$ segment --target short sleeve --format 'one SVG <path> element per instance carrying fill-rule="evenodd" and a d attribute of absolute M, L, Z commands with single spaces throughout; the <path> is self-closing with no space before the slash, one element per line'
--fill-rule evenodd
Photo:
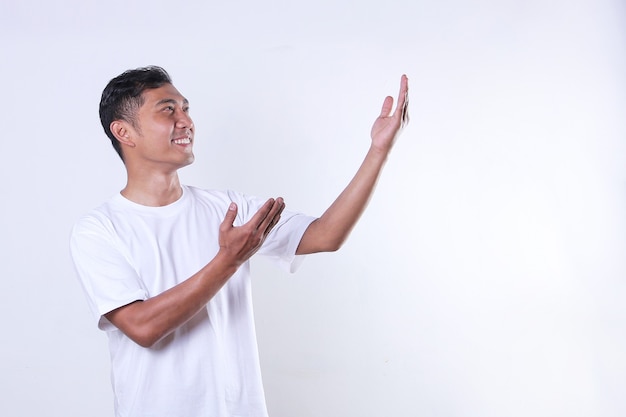
<path fill-rule="evenodd" d="M 292 273 L 296 272 L 302 263 L 306 255 L 296 255 L 296 251 L 307 227 L 317 218 L 301 214 L 291 212 L 283 213 L 280 221 L 270 233 L 259 253 L 267 257 L 275 262 L 282 268 Z"/>
<path fill-rule="evenodd" d="M 304 233 L 308 227 L 316 218 L 311 216 L 288 210 L 284 210 L 278 223 L 269 234 L 257 254 L 266 257 L 283 269 L 292 273 L 296 271 L 300 266 L 306 255 L 296 255 L 296 251 Z M 250 219 L 267 200 L 231 193 L 231 200 L 237 202 L 240 209 L 239 215 L 243 216 L 240 222 L 245 223 Z"/>
<path fill-rule="evenodd" d="M 73 228 L 70 239 L 70 252 L 79 280 L 86 295 L 90 309 L 101 330 L 111 330 L 114 326 L 103 316 L 108 312 L 138 300 L 144 300 L 148 298 L 148 294 L 137 273 L 124 254 L 124 250 L 116 237 L 112 226 L 105 220 L 90 216 L 81 219 Z"/>

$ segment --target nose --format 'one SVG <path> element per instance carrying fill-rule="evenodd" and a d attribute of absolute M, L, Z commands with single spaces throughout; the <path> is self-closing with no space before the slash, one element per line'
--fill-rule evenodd
<path fill-rule="evenodd" d="M 178 112 L 178 116 L 176 122 L 176 127 L 182 129 L 193 129 L 194 125 L 192 120 L 188 113 L 184 112 L 186 111 L 179 110 Z"/>

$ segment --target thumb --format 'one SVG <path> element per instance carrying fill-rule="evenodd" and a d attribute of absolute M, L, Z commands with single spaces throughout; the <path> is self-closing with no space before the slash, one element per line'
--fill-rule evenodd
<path fill-rule="evenodd" d="M 232 202 L 231 202 L 227 212 L 225 216 L 221 226 L 223 227 L 230 228 L 232 227 L 237 214 L 238 209 L 236 203 Z"/>
<path fill-rule="evenodd" d="M 388 117 L 391 113 L 391 109 L 392 111 L 394 101 L 393 97 L 389 96 L 387 96 L 384 101 L 381 110 L 380 117 Z"/>

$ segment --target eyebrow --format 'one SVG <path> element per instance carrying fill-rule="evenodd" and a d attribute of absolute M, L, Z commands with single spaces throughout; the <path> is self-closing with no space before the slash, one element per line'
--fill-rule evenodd
<path fill-rule="evenodd" d="M 155 107 L 162 106 L 160 105 L 167 104 L 178 104 L 178 101 L 172 98 L 164 98 L 166 99 L 159 100 L 155 105 Z M 188 105 L 189 103 L 189 101 L 185 98 L 183 98 L 183 105 Z"/>

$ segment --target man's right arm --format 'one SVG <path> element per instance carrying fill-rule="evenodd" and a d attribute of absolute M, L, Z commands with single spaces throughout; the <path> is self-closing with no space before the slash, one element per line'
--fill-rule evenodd
<path fill-rule="evenodd" d="M 282 198 L 268 200 L 250 220 L 249 222 L 239 227 L 232 226 L 237 214 L 237 206 L 232 203 L 220 227 L 219 238 L 220 249 L 215 257 L 209 263 L 188 279 L 160 294 L 143 301 L 136 301 L 109 312 L 105 316 L 109 321 L 135 342 L 144 347 L 150 347 L 189 320 L 203 308 L 245 261 L 257 252 L 267 236 L 278 221 L 285 206 Z"/>

